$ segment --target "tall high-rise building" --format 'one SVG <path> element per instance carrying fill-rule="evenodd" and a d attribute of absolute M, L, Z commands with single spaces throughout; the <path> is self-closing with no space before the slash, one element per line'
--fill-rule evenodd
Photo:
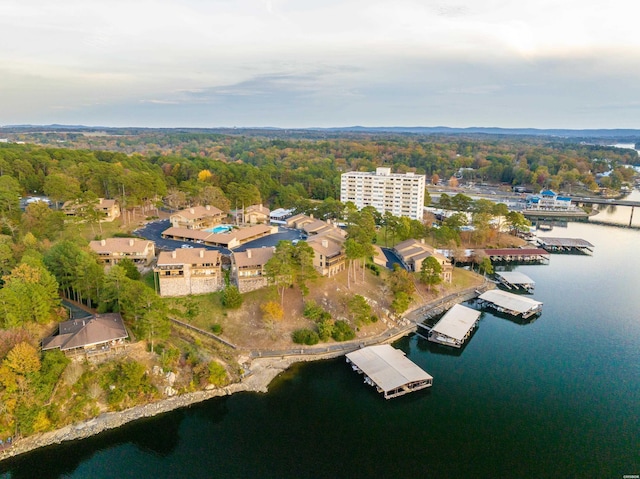
<path fill-rule="evenodd" d="M 360 209 L 366 206 L 372 206 L 381 213 L 388 211 L 397 216 L 404 216 L 422 221 L 423 215 L 425 184 L 425 176 L 412 173 L 401 174 L 397 173 L 392 173 L 390 168 L 380 167 L 375 172 L 348 172 L 341 175 L 341 193 L 340 200 L 344 203 L 351 201 Z"/>

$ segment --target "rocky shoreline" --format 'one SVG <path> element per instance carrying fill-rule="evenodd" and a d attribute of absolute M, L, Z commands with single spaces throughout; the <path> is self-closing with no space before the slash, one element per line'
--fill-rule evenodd
<path fill-rule="evenodd" d="M 173 396 L 159 401 L 138 406 L 122 411 L 104 413 L 87 421 L 66 426 L 57 430 L 33 435 L 16 441 L 10 446 L 0 450 L 0 461 L 14 457 L 43 447 L 86 438 L 142 418 L 147 418 L 182 408 L 213 398 L 244 391 L 266 393 L 272 380 L 295 363 L 328 359 L 341 356 L 364 345 L 355 340 L 350 346 L 340 350 L 308 351 L 293 355 L 254 358 L 250 364 L 250 373 L 239 382 L 231 384 L 225 387 Z M 468 295 L 478 291 L 474 288 L 467 289 L 419 307 L 404 316 L 409 317 L 415 315 L 424 316 L 436 306 L 451 305 L 468 299 Z M 404 326 L 368 341 L 367 345 L 392 342 L 414 331 L 415 326 L 411 320 L 404 320 Z M 493 286 L 486 283 L 480 289 L 489 288 Z"/>
<path fill-rule="evenodd" d="M 147 418 L 195 404 L 216 397 L 228 395 L 243 391 L 249 391 L 266 393 L 268 386 L 275 377 L 296 362 L 324 359 L 341 355 L 341 354 L 325 355 L 321 358 L 313 356 L 266 358 L 259 358 L 252 361 L 251 366 L 251 373 L 240 382 L 225 387 L 173 396 L 156 402 L 138 406 L 122 411 L 104 413 L 94 418 L 77 424 L 69 425 L 57 430 L 33 435 L 15 442 L 10 446 L 0 451 L 0 461 L 7 459 L 44 447 L 69 441 L 80 440 L 123 425 L 142 418 Z"/>

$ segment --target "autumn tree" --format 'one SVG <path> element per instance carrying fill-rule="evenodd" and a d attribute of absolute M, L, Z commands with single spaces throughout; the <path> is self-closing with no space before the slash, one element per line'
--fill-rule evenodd
<path fill-rule="evenodd" d="M 5 285 L 0 291 L 0 319 L 5 328 L 21 326 L 33 322 L 44 324 L 58 318 L 60 313 L 60 299 L 58 295 L 58 284 L 53 276 L 40 261 L 30 260 L 28 264 L 23 262 L 12 270 L 10 275 L 4 277 Z"/>

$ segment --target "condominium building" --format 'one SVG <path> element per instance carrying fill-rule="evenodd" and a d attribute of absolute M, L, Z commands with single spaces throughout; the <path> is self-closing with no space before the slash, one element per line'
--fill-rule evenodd
<path fill-rule="evenodd" d="M 401 174 L 391 173 L 391 169 L 382 167 L 373 172 L 348 172 L 341 175 L 341 202 L 345 203 L 351 201 L 360 209 L 366 206 L 372 206 L 381 213 L 388 211 L 397 216 L 403 216 L 422 221 L 424 204 L 425 176 L 412 173 Z"/>

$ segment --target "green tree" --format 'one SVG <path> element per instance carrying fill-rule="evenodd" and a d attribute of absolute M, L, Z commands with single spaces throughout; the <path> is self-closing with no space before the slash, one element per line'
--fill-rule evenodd
<path fill-rule="evenodd" d="M 292 258 L 293 254 L 293 247 L 290 241 L 280 241 L 276 247 L 274 254 L 267 262 L 264 268 L 266 276 L 270 284 L 275 285 L 279 292 L 281 299 L 281 306 L 284 307 L 284 291 L 293 284 L 294 272 L 294 267 Z"/>
<path fill-rule="evenodd" d="M 208 382 L 213 385 L 218 387 L 222 387 L 226 385 L 229 381 L 226 369 L 221 364 L 216 361 L 211 361 L 208 365 Z"/>
<path fill-rule="evenodd" d="M 73 199 L 81 193 L 80 184 L 78 180 L 64 173 L 54 173 L 45 178 L 43 187 L 44 193 L 56 202 L 56 208 L 59 208 L 60 203 Z"/>
<path fill-rule="evenodd" d="M 354 321 L 356 325 L 361 325 L 370 323 L 371 319 L 372 309 L 363 296 L 357 294 L 349 299 L 348 303 L 348 307 Z"/>
<path fill-rule="evenodd" d="M 395 296 L 393 302 L 392 300 L 391 309 L 397 314 L 401 314 L 405 312 L 408 308 L 412 300 L 411 296 L 406 293 L 400 290 Z"/>
<path fill-rule="evenodd" d="M 422 262 L 420 274 L 420 282 L 428 286 L 430 291 L 433 285 L 441 284 L 442 280 L 441 275 L 442 271 L 442 267 L 438 260 L 434 256 L 429 256 Z"/>

